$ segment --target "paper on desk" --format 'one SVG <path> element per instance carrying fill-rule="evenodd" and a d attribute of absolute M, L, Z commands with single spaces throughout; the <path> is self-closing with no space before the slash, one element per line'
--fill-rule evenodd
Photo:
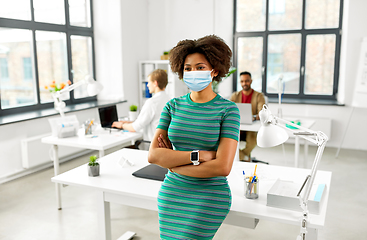
<path fill-rule="evenodd" d="M 300 211 L 302 210 L 299 205 L 299 199 L 297 195 L 303 183 L 297 183 L 290 181 L 285 181 L 278 179 L 267 193 L 267 205 L 270 206 L 288 209 L 293 210 Z M 314 183 L 311 189 L 308 201 L 308 209 L 310 213 L 319 214 L 321 208 L 322 198 L 325 194 L 323 193 L 326 192 L 326 184 Z M 302 194 L 304 193 L 305 189 L 303 189 Z"/>

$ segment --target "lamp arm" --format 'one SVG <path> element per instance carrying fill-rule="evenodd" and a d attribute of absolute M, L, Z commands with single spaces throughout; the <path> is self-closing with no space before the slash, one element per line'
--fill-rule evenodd
<path fill-rule="evenodd" d="M 297 135 L 317 145 L 318 145 L 318 147 L 311 171 L 309 179 L 306 184 L 307 184 L 305 188 L 305 193 L 302 198 L 303 202 L 307 201 L 316 175 L 316 172 L 318 164 L 323 154 L 324 149 L 328 140 L 328 137 L 323 132 L 319 131 L 314 131 L 295 124 L 283 119 L 273 116 L 276 125 L 277 125 L 287 130 L 292 132 L 295 135 Z M 303 131 L 304 132 L 300 132 L 286 127 L 285 124 L 287 124 L 297 128 Z M 313 138 L 311 137 L 307 137 L 309 136 L 313 136 Z M 283 123 L 284 124 L 279 124 L 279 123 Z"/>
<path fill-rule="evenodd" d="M 327 141 L 327 137 L 326 136 L 326 140 L 321 143 L 321 145 L 319 145 L 311 171 L 311 174 L 307 176 L 304 183 L 299 192 L 297 196 L 299 197 L 300 205 L 303 210 L 303 217 L 301 223 L 301 227 L 300 234 L 297 238 L 297 240 L 306 240 L 307 229 L 308 213 L 308 200 L 312 187 L 316 174 L 317 167 L 319 162 L 321 159 Z M 303 196 L 299 194 L 302 190 L 305 184 L 306 184 L 305 192 Z"/>
<path fill-rule="evenodd" d="M 63 89 L 57 92 L 60 95 L 64 93 L 70 92 L 75 89 L 85 84 L 87 82 L 84 80 L 80 80 L 82 81 L 79 81 L 70 85 Z"/>
<path fill-rule="evenodd" d="M 63 109 L 65 107 L 65 103 L 61 100 L 61 96 L 62 94 L 70 92 L 75 89 L 81 86 L 87 82 L 85 80 L 81 80 L 74 84 L 68 86 L 59 91 L 52 93 L 52 95 L 54 102 L 54 106 L 56 110 L 60 113 L 61 117 L 64 117 L 65 115 Z"/>
<path fill-rule="evenodd" d="M 284 124 L 290 125 L 301 130 L 312 134 L 316 133 L 316 131 L 311 130 L 307 128 L 303 127 L 299 125 L 297 125 L 287 120 L 274 116 L 272 117 L 274 118 L 276 122 L 280 122 Z M 296 131 L 292 129 L 286 128 L 287 129 L 293 132 L 298 132 L 300 131 Z M 281 125 L 277 124 L 280 126 L 283 126 Z"/>
<path fill-rule="evenodd" d="M 314 181 L 316 174 L 317 168 L 322 156 L 326 145 L 326 141 L 325 141 L 318 147 L 316 155 L 314 160 L 313 165 L 311 169 L 310 178 L 307 184 L 305 191 L 305 193 L 302 198 L 303 202 L 307 202 L 311 191 L 312 185 Z"/>
<path fill-rule="evenodd" d="M 274 123 L 273 124 L 278 126 L 291 132 L 295 135 L 299 136 L 317 145 L 319 145 L 318 141 L 315 139 L 308 136 L 313 136 L 317 139 L 316 134 L 317 136 L 318 132 L 308 129 L 290 122 L 290 121 L 285 120 L 272 115 L 273 119 L 274 120 L 270 120 Z M 297 130 L 291 129 L 285 126 L 286 124 L 289 125 L 293 126 L 294 127 L 299 129 Z M 304 131 L 302 132 L 298 131 L 300 130 Z"/>
<path fill-rule="evenodd" d="M 287 130 L 292 132 L 293 134 L 301 137 L 319 146 L 318 147 L 311 171 L 310 175 L 307 176 L 308 182 L 306 179 L 305 184 L 306 182 L 305 192 L 301 198 L 303 203 L 307 202 L 316 174 L 317 167 L 320 160 L 323 154 L 324 149 L 329 138 L 323 132 L 319 131 L 314 131 L 301 126 L 295 124 L 291 122 L 272 115 L 268 120 L 274 124 Z M 285 124 L 290 125 L 298 129 L 296 130 L 292 129 L 286 127 Z M 297 130 L 302 130 L 302 133 Z"/>
<path fill-rule="evenodd" d="M 65 106 L 65 104 L 60 98 L 61 95 L 60 95 L 56 93 L 58 92 L 52 94 L 52 95 L 54 102 L 54 108 L 60 113 L 61 117 L 64 117 L 65 115 L 63 109 Z"/>

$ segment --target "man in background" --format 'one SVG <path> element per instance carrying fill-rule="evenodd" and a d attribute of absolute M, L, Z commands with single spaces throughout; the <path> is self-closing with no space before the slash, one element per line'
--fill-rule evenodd
<path fill-rule="evenodd" d="M 252 80 L 250 72 L 245 71 L 240 73 L 240 84 L 243 90 L 233 93 L 230 100 L 236 103 L 251 103 L 252 109 L 253 120 L 259 120 L 259 115 L 258 115 L 262 108 L 265 103 L 265 99 L 262 93 L 258 92 L 251 88 Z M 244 161 L 249 162 L 251 161 L 251 152 L 257 144 L 256 138 L 257 136 L 257 132 L 244 131 L 240 131 L 240 141 L 246 141 L 246 147 L 243 149 L 239 149 L 239 157 L 240 161 Z"/>
<path fill-rule="evenodd" d="M 129 131 L 130 132 L 135 132 L 143 130 L 144 140 L 151 141 L 153 137 L 160 118 L 161 112 L 166 104 L 170 99 L 168 95 L 166 94 L 165 89 L 168 83 L 168 77 L 166 71 L 161 69 L 157 69 L 148 75 L 148 82 L 147 86 L 149 90 L 149 92 L 153 94 L 152 98 L 147 99 L 145 103 L 142 108 L 138 117 L 134 122 L 130 121 L 117 121 L 112 124 L 112 127 L 114 127 Z"/>

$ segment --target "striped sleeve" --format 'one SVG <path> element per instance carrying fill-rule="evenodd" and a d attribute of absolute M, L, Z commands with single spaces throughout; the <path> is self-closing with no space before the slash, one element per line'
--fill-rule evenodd
<path fill-rule="evenodd" d="M 171 120 L 171 101 L 170 101 L 168 102 L 167 102 L 163 109 L 161 113 L 161 115 L 158 126 L 157 127 L 158 129 L 162 129 L 163 130 L 168 131 L 168 128 L 170 124 Z"/>
<path fill-rule="evenodd" d="M 237 141 L 239 140 L 240 122 L 240 116 L 238 108 L 235 103 L 231 103 L 227 108 L 227 110 L 224 116 L 222 121 L 221 132 L 220 137 L 230 138 L 235 140 Z"/>

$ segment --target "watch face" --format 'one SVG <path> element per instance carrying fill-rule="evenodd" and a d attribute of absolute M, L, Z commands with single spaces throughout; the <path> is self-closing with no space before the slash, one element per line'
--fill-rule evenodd
<path fill-rule="evenodd" d="M 192 152 L 191 155 L 191 161 L 198 161 L 198 152 Z"/>

